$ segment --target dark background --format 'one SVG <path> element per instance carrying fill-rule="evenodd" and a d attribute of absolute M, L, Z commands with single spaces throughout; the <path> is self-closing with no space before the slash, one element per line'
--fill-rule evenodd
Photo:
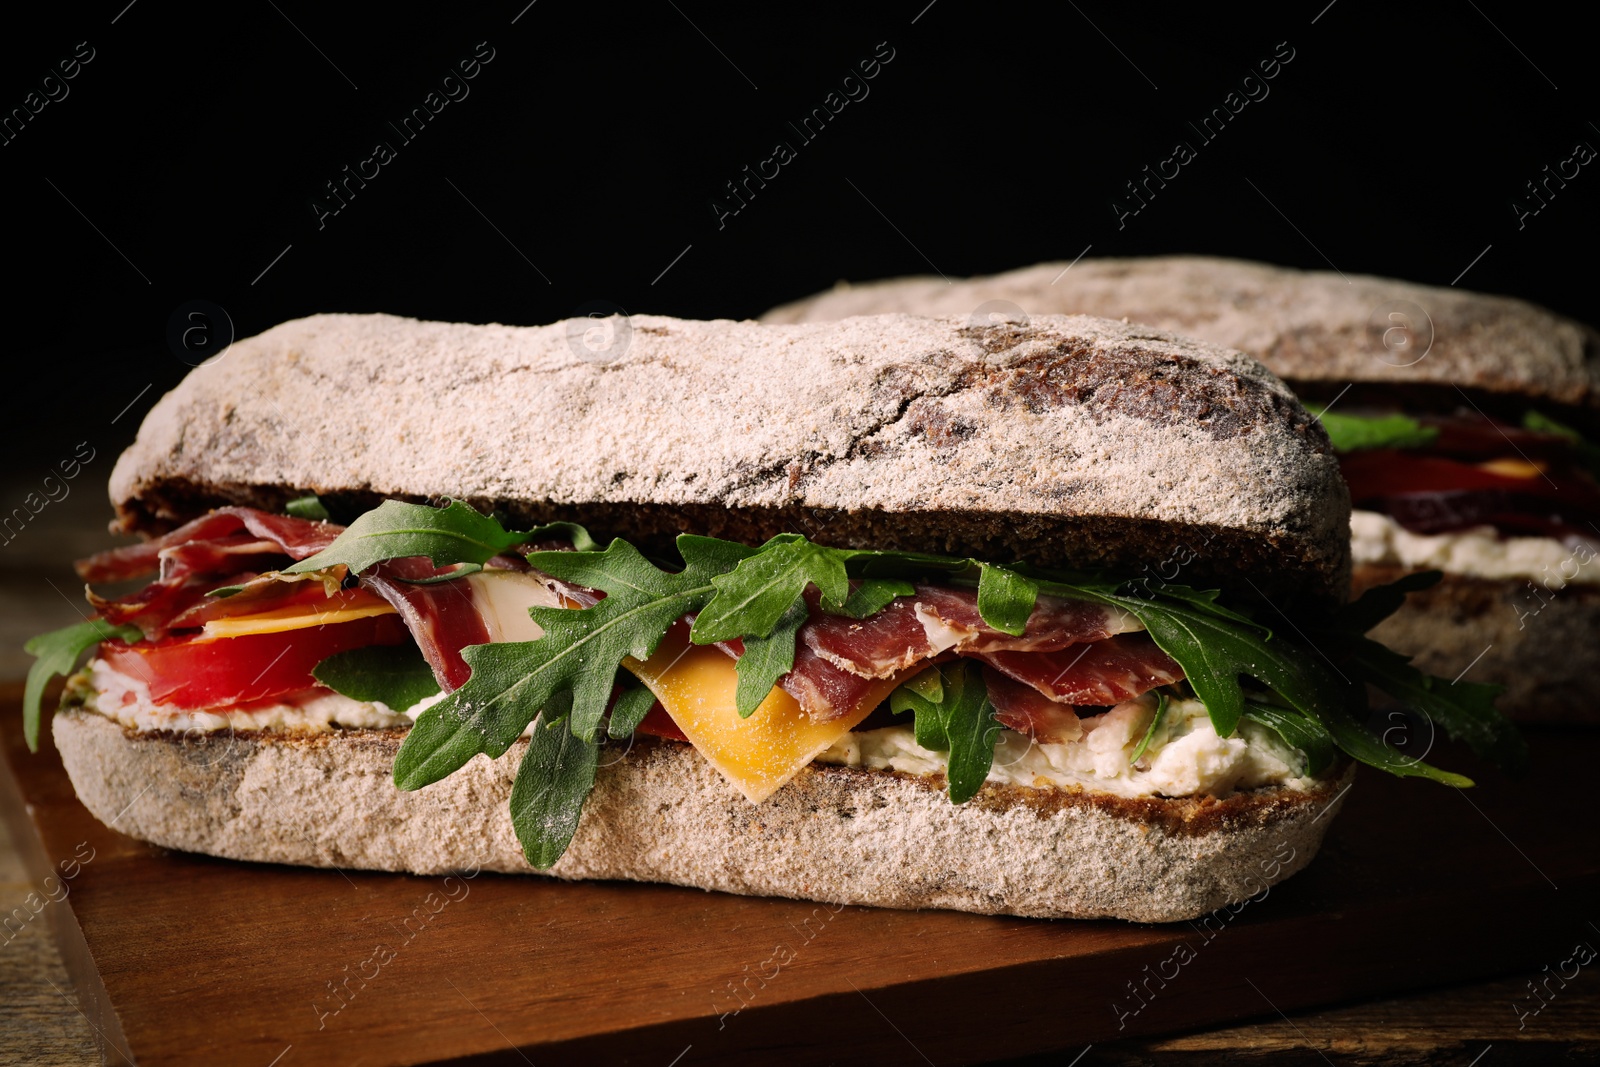
<path fill-rule="evenodd" d="M 1593 271 L 1581 251 L 1595 231 L 1599 165 L 1587 167 L 1519 231 L 1511 200 L 1581 140 L 1600 147 L 1588 35 L 1530 6 L 1485 0 L 1398 11 L 1368 0 L 1314 0 L 1269 11 L 1207 5 L 1183 12 L 1090 0 L 1041 11 L 941 0 L 831 8 L 660 1 L 627 7 L 561 2 L 329 10 L 295 0 L 200 8 L 116 0 L 105 5 L 58 5 L 0 40 L 0 108 L 7 113 L 86 40 L 95 57 L 0 152 L 6 220 L 9 480 L 25 487 L 88 437 L 99 484 L 147 408 L 189 368 L 165 340 L 172 313 L 196 298 L 225 308 L 239 337 L 317 311 L 381 311 L 448 320 L 542 324 L 604 301 L 632 312 L 744 317 L 834 283 L 910 273 L 974 274 L 1073 256 L 1203 252 L 1449 284 L 1479 256 L 1461 286 L 1518 295 L 1590 321 Z M 895 56 L 813 143 L 803 145 L 788 128 L 886 40 Z M 1295 56 L 1213 143 L 1188 130 L 1284 41 Z M 409 145 L 389 129 L 485 40 L 495 57 Z M 1199 156 L 1120 231 L 1110 201 L 1183 137 Z M 783 138 L 799 156 L 720 229 L 709 202 Z M 320 228 L 311 202 L 384 138 L 398 156 Z"/>

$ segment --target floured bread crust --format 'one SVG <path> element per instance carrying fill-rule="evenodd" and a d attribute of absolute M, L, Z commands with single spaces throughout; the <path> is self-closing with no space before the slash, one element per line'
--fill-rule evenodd
<path fill-rule="evenodd" d="M 1425 383 L 1523 395 L 1581 407 L 1600 408 L 1600 336 L 1593 328 L 1521 300 L 1371 276 L 1302 270 L 1203 255 L 1107 259 L 1042 264 L 996 275 L 948 282 L 943 278 L 912 277 L 839 287 L 768 311 L 762 321 L 778 323 L 815 322 L 886 313 L 970 316 L 988 301 L 1010 301 L 1028 315 L 1085 314 L 1130 320 L 1245 351 L 1292 383 L 1386 382 L 1404 386 Z M 1422 358 L 1416 348 L 1400 353 L 1384 349 L 1381 332 L 1368 326 L 1375 313 L 1402 302 L 1422 308 L 1432 326 L 1432 346 Z"/>
<path fill-rule="evenodd" d="M 433 323 L 380 315 L 320 315 L 281 324 L 197 369 L 154 407 L 112 474 L 111 493 L 123 530 L 158 531 L 223 502 L 275 508 L 294 495 L 314 490 L 335 506 L 366 507 L 386 496 L 421 499 L 449 496 L 505 511 L 515 522 L 571 518 L 659 551 L 684 529 L 753 543 L 789 530 L 838 545 L 930 551 L 1134 572 L 1180 558 L 1187 582 L 1339 598 L 1348 575 L 1348 495 L 1324 433 L 1282 384 L 1247 356 L 1146 328 L 1079 316 L 1037 317 L 1026 327 L 892 316 L 786 327 L 634 316 L 614 358 L 603 362 L 576 340 L 592 320 L 538 327 Z"/>
<path fill-rule="evenodd" d="M 640 738 L 627 750 L 608 746 L 576 837 L 550 875 L 572 879 L 622 879 L 669 883 L 737 893 L 900 908 L 937 908 L 1039 917 L 1118 918 L 1153 922 L 1191 919 L 1258 893 L 1311 861 L 1354 773 L 1353 764 L 1316 790 L 1264 789 L 1222 799 L 1124 799 L 1104 794 L 986 785 L 970 803 L 951 805 L 941 779 L 813 764 L 765 803 L 753 806 L 687 745 Z M 508 800 L 525 741 L 494 762 L 481 755 L 446 780 L 412 793 L 397 792 L 389 774 L 404 731 L 362 730 L 303 736 L 241 733 L 198 743 L 178 735 L 134 733 L 92 712 L 65 707 L 53 719 L 54 738 L 78 795 L 95 816 L 128 834 L 163 846 L 242 860 L 436 874 L 470 868 L 530 874 L 510 824 Z"/>

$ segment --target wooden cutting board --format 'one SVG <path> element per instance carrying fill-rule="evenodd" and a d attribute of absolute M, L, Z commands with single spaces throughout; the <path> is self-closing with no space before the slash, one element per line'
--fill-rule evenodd
<path fill-rule="evenodd" d="M 959 1064 L 1058 1049 L 1071 1056 L 1091 1042 L 1169 1031 L 1413 987 L 1557 966 L 1584 939 L 1600 898 L 1600 864 L 1589 814 L 1600 735 L 1552 731 L 1533 736 L 1536 776 L 1517 784 L 1490 774 L 1470 793 L 1363 771 L 1315 864 L 1257 901 L 1204 923 L 1162 925 L 1032 920 L 818 905 L 630 883 L 565 883 L 533 877 L 432 878 L 253 865 L 163 851 L 104 828 L 77 801 L 53 748 L 26 753 L 13 689 L 0 712 L 5 754 L 0 799 L 40 879 L 73 871 L 65 898 L 40 912 L 55 922 L 87 1016 L 119 1053 L 140 1064 L 427 1064 L 458 1057 L 472 1063 L 635 1063 L 666 1067 L 763 1062 L 780 1048 L 802 1062 Z"/>

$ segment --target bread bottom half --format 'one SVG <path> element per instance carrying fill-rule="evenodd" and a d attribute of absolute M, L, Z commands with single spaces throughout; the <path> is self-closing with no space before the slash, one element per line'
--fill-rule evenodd
<path fill-rule="evenodd" d="M 628 748 L 608 747 L 577 833 L 551 875 L 568 879 L 626 879 L 843 904 L 946 909 L 1036 917 L 1116 918 L 1152 922 L 1187 920 L 1245 899 L 1303 868 L 1313 857 L 1354 773 L 1352 765 L 1308 792 L 1275 787 L 1222 798 L 1124 799 L 1106 794 L 987 785 L 966 805 L 950 804 L 941 778 L 813 764 L 764 803 L 751 805 L 687 744 L 639 738 Z M 494 761 L 480 755 L 451 777 L 413 793 L 395 790 L 390 773 L 404 730 L 348 730 L 321 734 L 243 733 L 204 737 L 134 732 L 92 711 L 65 707 L 54 717 L 54 738 L 79 798 L 97 818 L 135 837 L 170 848 L 241 860 L 435 874 L 470 869 L 532 874 L 512 829 L 507 803 L 525 740 Z"/>
<path fill-rule="evenodd" d="M 1394 650 L 1413 656 L 1418 668 L 1445 679 L 1498 684 L 1507 687 L 1496 703 L 1501 711 L 1521 722 L 1600 724 L 1600 586 L 1572 584 L 1558 590 L 1524 579 L 1486 579 L 1446 573 L 1436 586 L 1408 595 L 1401 608 L 1372 631 L 1371 636 Z M 1352 577 L 1355 594 L 1412 573 L 1409 567 L 1357 563 Z"/>

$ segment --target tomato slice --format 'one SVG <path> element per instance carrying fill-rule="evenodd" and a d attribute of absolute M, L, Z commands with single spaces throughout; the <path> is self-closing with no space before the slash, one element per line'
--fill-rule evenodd
<path fill-rule="evenodd" d="M 319 627 L 204 641 L 182 637 L 130 644 L 119 641 L 102 642 L 99 653 L 116 671 L 147 682 L 152 700 L 158 704 L 198 709 L 214 709 L 260 701 L 318 685 L 310 672 L 325 657 L 357 647 L 399 644 L 411 639 L 409 632 L 398 615 L 380 615 Z"/>

